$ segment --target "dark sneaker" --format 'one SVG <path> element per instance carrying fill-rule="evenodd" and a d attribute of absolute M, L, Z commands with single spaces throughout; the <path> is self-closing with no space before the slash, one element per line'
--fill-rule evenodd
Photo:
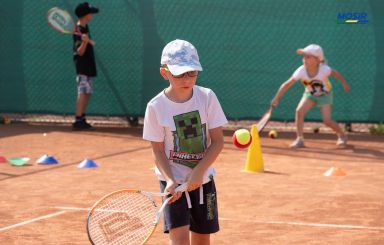
<path fill-rule="evenodd" d="M 86 122 L 84 121 L 77 121 L 72 124 L 72 128 L 75 130 L 81 130 L 88 129 L 92 128 L 92 126 Z"/>
<path fill-rule="evenodd" d="M 90 124 L 85 120 L 83 122 L 84 125 L 85 123 L 86 127 L 91 128 L 92 128 L 92 125 Z"/>
<path fill-rule="evenodd" d="M 128 122 L 130 126 L 134 127 L 138 126 L 139 122 L 138 124 L 138 117 L 127 117 Z"/>

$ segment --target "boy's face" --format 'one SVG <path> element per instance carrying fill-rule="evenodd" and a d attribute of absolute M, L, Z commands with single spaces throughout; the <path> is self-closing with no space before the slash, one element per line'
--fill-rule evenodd
<path fill-rule="evenodd" d="M 196 83 L 197 78 L 198 74 L 198 71 L 193 71 L 185 73 L 179 76 L 175 76 L 171 74 L 169 70 L 165 67 L 161 67 L 163 68 L 160 68 L 160 73 L 163 77 L 165 80 L 169 80 L 171 87 L 176 90 L 182 92 L 192 91 L 193 87 Z"/>
<path fill-rule="evenodd" d="M 84 20 L 87 22 L 87 23 L 91 21 L 93 18 L 93 14 L 91 13 L 88 14 L 80 18 Z"/>

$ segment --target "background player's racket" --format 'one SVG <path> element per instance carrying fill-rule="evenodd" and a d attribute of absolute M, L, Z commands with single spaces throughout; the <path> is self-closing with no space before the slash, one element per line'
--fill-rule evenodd
<path fill-rule="evenodd" d="M 57 7 L 54 7 L 49 10 L 48 9 L 47 15 L 46 17 L 48 22 L 51 27 L 60 32 L 67 34 L 73 34 L 81 36 L 83 34 L 78 31 L 74 21 L 70 14 L 66 11 Z M 95 45 L 94 41 L 90 40 L 89 42 L 91 45 Z"/>
<path fill-rule="evenodd" d="M 258 132 L 261 132 L 267 124 L 269 121 L 272 115 L 272 113 L 273 107 L 271 106 L 267 112 L 263 115 L 257 124 L 257 128 Z"/>
<path fill-rule="evenodd" d="M 150 238 L 154 231 L 160 218 L 162 212 L 172 197 L 168 197 L 158 211 L 153 196 L 166 196 L 170 193 L 155 193 L 138 190 L 129 189 L 125 189 L 113 192 L 105 196 L 95 203 L 88 215 L 87 222 L 87 231 L 90 242 L 95 245 L 116 244 L 143 244 Z M 184 192 L 188 188 L 186 183 L 176 188 L 174 192 Z"/>

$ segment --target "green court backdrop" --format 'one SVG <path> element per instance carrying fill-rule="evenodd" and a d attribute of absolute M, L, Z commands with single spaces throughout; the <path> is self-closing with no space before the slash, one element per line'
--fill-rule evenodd
<path fill-rule="evenodd" d="M 257 119 L 264 113 L 278 88 L 302 63 L 301 57 L 295 54 L 296 49 L 312 43 L 320 44 L 324 49 L 328 65 L 342 73 L 351 85 L 351 93 L 345 93 L 340 82 L 332 79 L 335 92 L 333 118 L 343 122 L 384 122 L 384 18 L 384 1 L 376 0 L 252 0 L 89 0 L 91 4 L 101 9 L 90 24 L 91 36 L 97 43 L 95 47 L 98 72 L 95 82 L 95 93 L 89 105 L 88 114 L 115 116 L 143 116 L 147 102 L 168 85 L 159 74 L 161 52 L 166 43 L 177 38 L 188 40 L 197 47 L 204 70 L 198 78 L 197 84 L 214 89 L 229 119 Z M 0 113 L 74 114 L 76 93 L 75 71 L 72 59 L 72 37 L 55 31 L 46 24 L 45 15 L 49 8 L 56 6 L 67 9 L 71 14 L 79 1 L 65 0 L 2 0 L 0 11 Z M 294 121 L 294 111 L 303 91 L 303 87 L 298 81 L 286 94 L 272 116 L 275 120 Z M 363 24 L 343 24 L 343 18 L 363 16 Z M 310 112 L 305 119 L 315 121 L 322 120 L 318 109 Z"/>

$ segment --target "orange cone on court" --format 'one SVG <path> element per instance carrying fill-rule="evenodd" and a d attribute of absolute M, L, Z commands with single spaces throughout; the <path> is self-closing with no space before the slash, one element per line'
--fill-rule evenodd
<path fill-rule="evenodd" d="M 346 172 L 340 168 L 338 167 L 333 167 L 331 168 L 324 173 L 323 175 L 327 177 L 332 176 L 345 176 L 346 174 Z"/>
<path fill-rule="evenodd" d="M 253 173 L 258 172 L 263 172 L 264 170 L 264 165 L 261 148 L 258 130 L 256 126 L 256 124 L 253 124 L 251 130 L 252 141 L 248 149 L 246 163 L 243 172 L 249 172 Z"/>

